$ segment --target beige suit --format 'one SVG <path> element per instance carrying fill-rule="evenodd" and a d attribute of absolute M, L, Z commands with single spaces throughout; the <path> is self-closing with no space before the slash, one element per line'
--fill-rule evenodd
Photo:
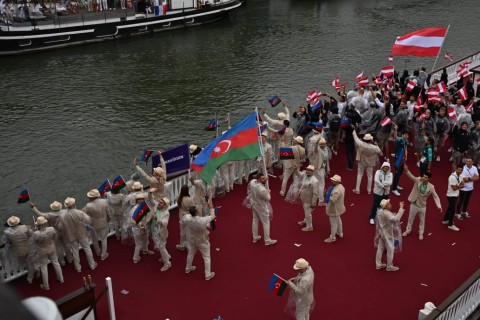
<path fill-rule="evenodd" d="M 301 166 L 302 161 L 304 161 L 305 157 L 305 149 L 301 146 L 297 144 L 297 145 L 292 146 L 293 153 L 294 155 L 294 159 L 283 160 L 283 176 L 281 190 L 281 194 L 285 194 L 288 180 L 292 174 L 299 175 L 299 170 Z"/>
<path fill-rule="evenodd" d="M 379 147 L 373 144 L 365 142 L 359 139 L 357 135 L 354 129 L 353 135 L 355 142 L 358 148 L 356 159 L 358 162 L 358 166 L 356 186 L 355 190 L 360 192 L 360 187 L 362 178 L 366 169 L 367 175 L 367 191 L 370 195 L 372 189 L 373 173 L 373 168 L 376 164 L 378 157 L 382 152 Z"/>
<path fill-rule="evenodd" d="M 329 201 L 326 207 L 326 213 L 329 217 L 331 228 L 331 232 L 330 237 L 335 240 L 337 235 L 343 238 L 343 228 L 342 221 L 340 216 L 346 211 L 344 203 L 345 191 L 345 187 L 341 184 L 337 184 L 331 193 Z"/>
<path fill-rule="evenodd" d="M 407 234 L 411 232 L 412 226 L 415 218 L 418 213 L 420 222 L 419 223 L 419 235 L 423 236 L 425 224 L 425 219 L 427 199 L 431 194 L 437 206 L 437 208 L 441 209 L 441 202 L 432 183 L 428 183 L 424 193 L 420 193 L 420 187 L 422 183 L 422 178 L 413 176 L 409 170 L 406 170 L 406 174 L 409 179 L 415 183 L 410 194 L 407 200 L 411 203 L 410 208 L 408 222 L 406 229 Z"/>
<path fill-rule="evenodd" d="M 316 162 L 310 162 L 315 168 L 315 175 L 318 181 L 318 192 L 319 202 L 322 203 L 324 202 L 325 184 L 325 176 L 329 174 L 330 169 L 329 162 L 331 155 L 329 150 L 326 146 L 323 148 L 317 145 L 313 151 L 316 155 L 314 158 Z"/>

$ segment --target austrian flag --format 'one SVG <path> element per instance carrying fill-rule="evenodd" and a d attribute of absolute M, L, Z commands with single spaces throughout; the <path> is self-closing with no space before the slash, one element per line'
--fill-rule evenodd
<path fill-rule="evenodd" d="M 465 85 L 463 88 L 458 91 L 457 92 L 458 95 L 462 101 L 464 101 L 468 99 L 468 96 Z"/>
<path fill-rule="evenodd" d="M 394 66 L 392 65 L 393 66 L 384 67 L 381 69 L 381 73 L 387 78 L 389 78 L 393 76 L 394 74 Z"/>
<path fill-rule="evenodd" d="M 434 27 L 415 31 L 405 35 L 397 37 L 396 41 L 392 47 L 392 53 L 395 55 L 404 55 L 427 56 L 437 56 L 445 38 L 448 29 L 445 27 Z"/>
<path fill-rule="evenodd" d="M 453 107 L 448 109 L 448 114 L 450 118 L 450 119 L 455 120 L 457 116 L 454 108 Z"/>
<path fill-rule="evenodd" d="M 389 117 L 385 117 L 380 123 L 381 126 L 383 127 L 392 123 L 392 121 Z"/>
<path fill-rule="evenodd" d="M 406 91 L 410 91 L 414 89 L 416 86 L 416 82 L 415 82 L 412 80 L 408 80 L 408 83 L 406 87 Z"/>
<path fill-rule="evenodd" d="M 370 85 L 369 84 L 369 78 L 367 77 L 363 77 L 359 80 L 357 80 L 358 85 L 362 87 Z"/>
<path fill-rule="evenodd" d="M 439 93 L 443 93 L 447 92 L 447 88 L 444 82 L 442 81 L 443 82 L 439 82 L 435 87 Z"/>

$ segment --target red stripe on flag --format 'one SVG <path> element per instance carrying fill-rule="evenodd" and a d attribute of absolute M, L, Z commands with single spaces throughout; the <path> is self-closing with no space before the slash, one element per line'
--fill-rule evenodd
<path fill-rule="evenodd" d="M 249 128 L 249 129 L 241 131 L 236 135 L 232 137 L 223 139 L 217 143 L 213 150 L 210 158 L 214 158 L 222 155 L 228 151 L 237 148 L 242 148 L 247 145 L 258 142 L 257 128 Z"/>
<path fill-rule="evenodd" d="M 392 53 L 396 55 L 406 55 L 427 56 L 437 56 L 439 49 L 440 51 L 440 47 L 430 47 L 424 48 L 426 47 L 411 46 L 399 45 L 396 45 L 392 46 Z"/>

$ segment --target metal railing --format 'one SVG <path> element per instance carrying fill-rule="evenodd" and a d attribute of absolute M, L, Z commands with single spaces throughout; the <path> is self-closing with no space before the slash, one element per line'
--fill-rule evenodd
<path fill-rule="evenodd" d="M 431 81 L 437 79 L 439 81 L 443 70 L 445 68 L 448 76 L 448 84 L 456 82 L 459 78 L 458 74 L 455 71 L 459 69 L 459 65 L 467 61 L 471 62 L 468 69 L 472 69 L 480 65 L 480 51 L 475 53 L 458 60 L 441 68 L 432 71 L 431 76 Z"/>
<path fill-rule="evenodd" d="M 444 301 L 441 305 L 435 308 L 426 318 L 426 320 L 464 320 L 475 311 L 480 304 L 480 269 L 479 269 Z"/>

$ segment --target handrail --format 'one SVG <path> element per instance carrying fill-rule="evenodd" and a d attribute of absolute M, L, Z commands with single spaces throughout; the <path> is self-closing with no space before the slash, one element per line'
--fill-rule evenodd
<path fill-rule="evenodd" d="M 467 56 L 463 58 L 449 64 L 448 65 L 435 70 L 430 73 L 431 81 L 436 79 L 440 80 L 443 69 L 447 69 L 446 70 L 448 77 L 448 85 L 455 82 L 460 78 L 456 72 L 460 64 L 466 61 L 470 61 L 469 69 L 472 69 L 480 65 L 480 50 L 475 53 Z"/>
<path fill-rule="evenodd" d="M 424 320 L 435 320 L 465 319 L 476 310 L 480 303 L 480 269 L 479 269 L 471 276 L 442 303 L 431 312 Z"/>

